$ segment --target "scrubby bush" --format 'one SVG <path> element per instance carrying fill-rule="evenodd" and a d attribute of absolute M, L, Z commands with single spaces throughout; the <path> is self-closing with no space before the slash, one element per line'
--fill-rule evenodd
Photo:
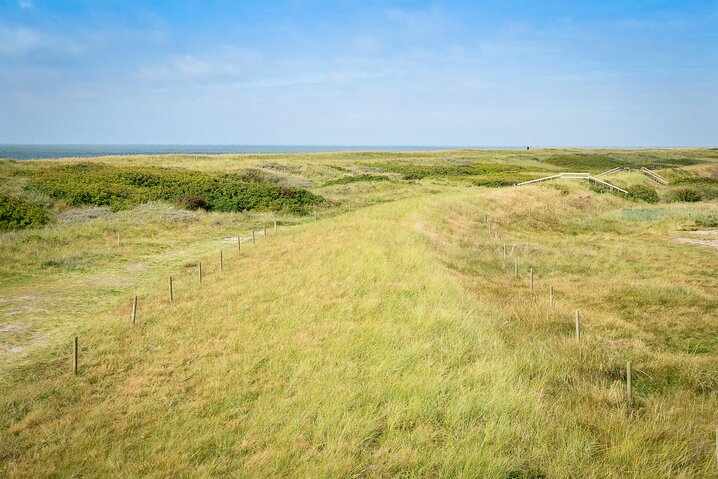
<path fill-rule="evenodd" d="M 182 208 L 189 210 L 198 210 L 200 209 L 205 210 L 209 209 L 209 204 L 204 198 L 194 195 L 183 195 L 173 200 L 173 204 L 174 203 Z"/>
<path fill-rule="evenodd" d="M 713 228 L 718 227 L 718 215 L 714 214 L 710 214 L 699 218 L 695 220 L 696 226 Z"/>
<path fill-rule="evenodd" d="M 611 169 L 624 164 L 621 161 L 598 154 L 586 153 L 574 153 L 572 154 L 565 154 L 554 156 L 545 161 L 546 163 L 571 170 L 584 170 L 601 171 Z"/>
<path fill-rule="evenodd" d="M 650 203 L 657 203 L 659 200 L 658 194 L 655 189 L 644 185 L 636 184 L 637 185 L 632 185 L 627 188 L 630 196 L 634 199 L 644 201 Z"/>
<path fill-rule="evenodd" d="M 696 190 L 702 199 L 710 200 L 713 199 L 718 198 L 718 178 L 714 178 L 702 176 L 684 176 L 682 177 L 671 180 L 671 184 Z"/>
<path fill-rule="evenodd" d="M 72 165 L 48 167 L 25 173 L 32 177 L 29 188 L 37 189 L 55 199 L 64 201 L 73 206 L 89 205 L 108 206 L 114 211 L 128 208 L 151 201 L 175 201 L 184 197 L 178 204 L 191 209 L 202 208 L 219 211 L 240 211 L 253 209 L 280 210 L 301 214 L 308 212 L 309 206 L 323 202 L 323 198 L 303 189 L 284 186 L 263 181 L 256 175 L 212 174 L 202 172 L 151 167 L 122 167 L 93 163 L 80 163 Z M 199 202 L 188 197 L 200 198 Z"/>
<path fill-rule="evenodd" d="M 500 163 L 442 164 L 438 165 L 425 165 L 394 163 L 386 163 L 372 166 L 381 168 L 382 170 L 401 174 L 403 180 L 417 180 L 429 177 L 434 178 L 446 178 L 465 179 L 478 186 L 497 187 L 508 186 L 535 177 L 527 174 L 528 168 L 516 165 Z"/>
<path fill-rule="evenodd" d="M 702 197 L 700 193 L 696 190 L 691 188 L 687 188 L 677 188 L 671 192 L 670 198 L 672 201 L 683 202 L 694 202 L 701 201 Z"/>
<path fill-rule="evenodd" d="M 50 218 L 46 210 L 42 207 L 28 202 L 21 199 L 0 194 L 0 230 L 13 230 L 31 227 L 39 227 L 49 222 Z"/>
<path fill-rule="evenodd" d="M 328 186 L 346 184 L 358 182 L 372 182 L 389 181 L 389 177 L 381 175 L 377 175 L 361 174 L 362 175 L 346 176 L 325 182 L 323 186 Z"/>

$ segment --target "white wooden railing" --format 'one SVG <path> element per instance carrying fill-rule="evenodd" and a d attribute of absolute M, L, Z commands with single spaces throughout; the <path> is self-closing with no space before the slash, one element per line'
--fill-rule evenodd
<path fill-rule="evenodd" d="M 584 179 L 590 182 L 592 181 L 605 186 L 612 190 L 616 190 L 628 195 L 628 192 L 623 189 L 593 176 L 589 173 L 564 172 L 558 174 L 519 183 L 516 186 L 520 186 L 556 179 Z"/>

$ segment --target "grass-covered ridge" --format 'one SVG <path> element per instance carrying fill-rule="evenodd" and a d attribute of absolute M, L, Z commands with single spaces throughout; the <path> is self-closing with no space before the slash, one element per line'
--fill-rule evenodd
<path fill-rule="evenodd" d="M 38 190 L 55 200 L 61 200 L 73 206 L 91 205 L 96 206 L 108 206 L 113 210 L 121 210 L 151 201 L 173 201 L 189 195 L 201 198 L 210 210 L 227 212 L 258 209 L 263 210 L 288 211 L 297 213 L 306 212 L 308 207 L 321 202 L 322 198 L 302 189 L 270 183 L 253 174 L 220 174 L 145 166 L 139 167 L 115 166 L 86 162 L 75 164 L 45 167 L 27 173 L 31 178 L 26 188 Z"/>

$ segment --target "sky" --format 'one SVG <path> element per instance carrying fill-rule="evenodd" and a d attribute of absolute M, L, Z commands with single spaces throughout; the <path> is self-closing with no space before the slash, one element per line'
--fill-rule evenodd
<path fill-rule="evenodd" d="M 551 146 L 718 146 L 718 0 L 710 1 L 555 1 L 328 1 L 268 0 L 264 1 L 0 0 L 0 143 L 355 145 Z"/>

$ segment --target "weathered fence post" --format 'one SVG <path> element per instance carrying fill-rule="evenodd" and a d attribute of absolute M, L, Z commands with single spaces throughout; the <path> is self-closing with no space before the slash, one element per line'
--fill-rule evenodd
<path fill-rule="evenodd" d="M 633 399 L 632 388 L 632 365 L 631 361 L 627 361 L 626 372 L 627 397 L 628 407 L 632 406 Z"/>
<path fill-rule="evenodd" d="M 241 253 L 241 239 L 239 235 L 238 234 L 237 241 L 237 247 L 238 253 Z"/>
<path fill-rule="evenodd" d="M 576 309 L 575 316 L 575 327 L 576 341 L 580 340 L 581 331 L 580 316 L 580 311 Z"/>
<path fill-rule="evenodd" d="M 533 291 L 534 289 L 534 272 L 532 267 L 530 270 L 530 290 Z"/>
<path fill-rule="evenodd" d="M 505 243 L 503 245 L 503 258 L 506 259 L 507 253 L 507 247 Z"/>
<path fill-rule="evenodd" d="M 169 276 L 169 299 L 170 303 L 173 303 L 173 280 L 172 276 Z"/>
<path fill-rule="evenodd" d="M 255 231 L 253 228 L 252 233 L 252 242 L 254 245 L 255 241 Z"/>
<path fill-rule="evenodd" d="M 202 264 L 201 262 L 202 261 L 198 262 L 198 275 L 199 283 L 201 286 L 202 282 Z"/>
<path fill-rule="evenodd" d="M 276 219 L 274 220 L 273 221 L 273 229 L 275 233 L 277 230 L 277 223 Z"/>
<path fill-rule="evenodd" d="M 134 325 L 136 321 L 137 305 L 138 299 L 136 295 L 135 295 L 133 299 L 132 308 L 131 320 L 131 324 Z"/>
<path fill-rule="evenodd" d="M 267 235 L 267 230 L 265 225 L 263 228 L 263 236 L 266 237 Z"/>
<path fill-rule="evenodd" d="M 78 365 L 79 345 L 79 341 L 78 336 L 75 336 L 73 342 L 73 374 L 77 375 L 78 371 Z"/>
<path fill-rule="evenodd" d="M 223 252 L 224 251 L 220 250 L 220 272 L 223 272 Z"/>

